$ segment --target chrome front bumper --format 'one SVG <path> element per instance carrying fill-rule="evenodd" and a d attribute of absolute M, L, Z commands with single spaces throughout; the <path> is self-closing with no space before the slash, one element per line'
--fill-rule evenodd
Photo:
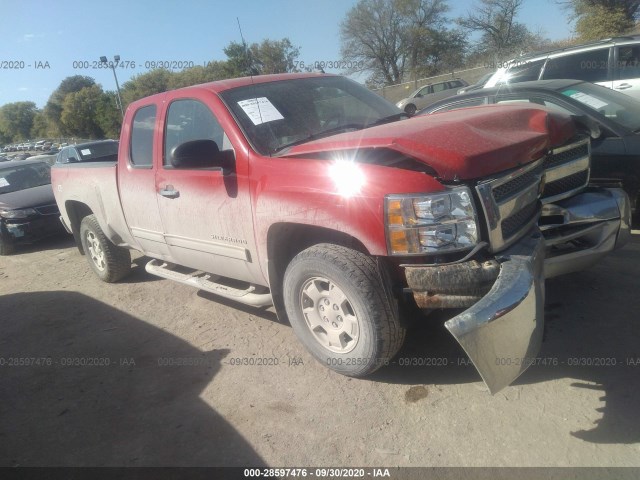
<path fill-rule="evenodd" d="M 538 353 L 541 345 L 544 317 L 544 243 L 542 237 L 537 229 L 498 256 L 500 272 L 490 291 L 479 301 L 463 312 L 445 323 L 446 327 L 461 345 L 479 372 L 492 394 L 497 392 L 510 384 L 527 369 Z"/>
<path fill-rule="evenodd" d="M 582 270 L 591 266 L 612 251 L 625 245 L 631 237 L 631 210 L 628 195 L 621 189 L 591 188 L 583 193 L 553 204 L 544 205 L 539 224 L 545 240 L 545 277 L 549 278 Z"/>

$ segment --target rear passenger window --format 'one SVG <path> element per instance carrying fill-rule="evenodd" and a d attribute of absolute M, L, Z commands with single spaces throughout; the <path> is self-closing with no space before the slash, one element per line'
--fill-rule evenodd
<path fill-rule="evenodd" d="M 156 105 L 151 105 L 140 108 L 134 115 L 130 149 L 130 160 L 131 164 L 137 167 L 151 167 L 153 162 L 153 137 L 156 118 Z"/>
<path fill-rule="evenodd" d="M 618 60 L 617 65 L 619 73 L 619 79 L 631 79 L 640 78 L 640 45 L 631 45 L 627 46 L 622 46 L 618 47 Z"/>
<path fill-rule="evenodd" d="M 608 69 L 609 59 L 609 48 L 606 48 L 557 57 L 548 60 L 543 76 L 544 79 L 576 79 L 591 82 L 601 82 L 609 79 Z"/>

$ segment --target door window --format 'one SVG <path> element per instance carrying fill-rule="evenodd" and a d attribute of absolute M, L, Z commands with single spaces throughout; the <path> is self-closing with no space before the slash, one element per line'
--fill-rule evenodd
<path fill-rule="evenodd" d="M 623 80 L 626 79 L 636 79 L 640 78 L 640 45 L 630 45 L 626 46 L 622 46 L 618 47 L 618 60 L 617 64 L 619 75 L 619 79 Z"/>
<path fill-rule="evenodd" d="M 199 100 L 190 99 L 172 101 L 168 111 L 165 131 L 164 156 L 164 166 L 171 166 L 170 155 L 172 150 L 177 146 L 188 141 L 199 140 L 213 140 L 221 151 L 232 149 L 230 143 L 218 121 L 209 108 Z"/>
<path fill-rule="evenodd" d="M 566 55 L 551 59 L 547 63 L 543 76 L 544 79 L 577 79 L 592 82 L 603 82 L 609 80 L 609 48 Z"/>

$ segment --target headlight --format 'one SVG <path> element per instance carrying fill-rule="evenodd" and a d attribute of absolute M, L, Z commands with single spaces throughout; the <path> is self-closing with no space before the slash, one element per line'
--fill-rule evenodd
<path fill-rule="evenodd" d="M 0 216 L 7 219 L 15 219 L 26 218 L 33 215 L 35 215 L 38 213 L 34 209 L 30 208 L 25 209 L 5 210 L 0 210 Z"/>
<path fill-rule="evenodd" d="M 477 217 L 470 191 L 467 187 L 456 187 L 434 194 L 390 195 L 385 198 L 385 216 L 389 253 L 393 255 L 404 255 L 449 252 L 470 249 L 478 243 L 478 234 Z"/>

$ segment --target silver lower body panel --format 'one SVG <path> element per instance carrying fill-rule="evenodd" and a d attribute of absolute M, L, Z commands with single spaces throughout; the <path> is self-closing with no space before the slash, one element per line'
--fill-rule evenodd
<path fill-rule="evenodd" d="M 491 289 L 483 298 L 468 309 L 445 323 L 446 327 L 461 345 L 479 372 L 492 394 L 499 391 L 511 383 L 526 370 L 538 353 L 541 345 L 544 317 L 544 241 L 536 228 L 527 236 L 499 255 L 501 267 L 497 278 Z"/>
<path fill-rule="evenodd" d="M 622 189 L 591 188 L 585 192 L 557 203 L 544 205 L 542 211 L 540 226 L 545 239 L 545 277 L 549 278 L 586 269 L 614 250 L 623 246 L 629 241 L 631 234 L 631 209 L 628 197 Z"/>

